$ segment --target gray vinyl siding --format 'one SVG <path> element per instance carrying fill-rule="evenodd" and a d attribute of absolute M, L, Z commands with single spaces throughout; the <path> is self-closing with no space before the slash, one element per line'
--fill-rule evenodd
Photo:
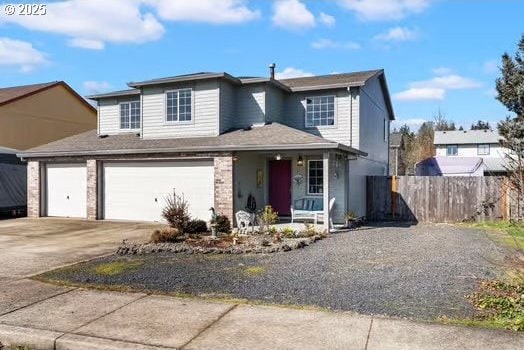
<path fill-rule="evenodd" d="M 236 87 L 230 83 L 223 80 L 220 84 L 220 134 L 234 127 L 236 114 Z"/>
<path fill-rule="evenodd" d="M 166 138 L 218 136 L 219 99 L 219 85 L 218 80 L 212 80 L 210 81 L 200 81 L 189 84 L 179 85 L 175 85 L 167 87 L 148 87 L 143 89 L 142 99 L 143 123 L 143 139 Z M 165 91 L 181 88 L 192 88 L 192 103 L 193 107 L 192 112 L 192 121 L 188 123 L 171 123 L 165 122 Z"/>
<path fill-rule="evenodd" d="M 360 114 L 359 135 L 366 135 L 357 142 L 359 149 L 368 153 L 368 159 L 387 165 L 388 161 L 389 153 L 387 138 L 390 132 L 386 132 L 386 140 L 384 140 L 383 127 L 384 120 L 386 121 L 388 130 L 389 131 L 389 117 L 381 87 L 380 82 L 378 78 L 374 78 L 361 88 L 360 97 Z"/>
<path fill-rule="evenodd" d="M 132 98 L 108 99 L 103 99 L 99 101 L 98 108 L 98 135 L 112 135 L 133 132 L 139 132 L 140 129 L 130 129 L 120 130 L 120 102 L 138 101 L 140 100 L 140 96 L 136 96 Z"/>
<path fill-rule="evenodd" d="M 278 88 L 277 87 L 268 85 L 266 89 L 266 121 L 273 121 L 282 123 L 283 119 L 284 111 L 284 106 L 285 92 Z"/>
<path fill-rule="evenodd" d="M 260 85 L 250 85 L 242 86 L 237 89 L 236 118 L 234 126 L 239 128 L 252 126 L 254 124 L 265 123 L 265 109 L 266 105 L 265 88 L 261 83 Z"/>
<path fill-rule="evenodd" d="M 347 89 L 337 89 L 339 90 L 317 91 L 302 93 L 292 93 L 285 97 L 284 116 L 281 122 L 287 125 L 325 138 L 329 140 L 349 145 L 350 141 L 350 105 L 351 107 L 350 95 Z M 326 96 L 329 95 L 335 95 L 335 125 L 331 126 L 325 126 L 309 128 L 305 128 L 305 112 L 306 98 L 314 96 Z"/>

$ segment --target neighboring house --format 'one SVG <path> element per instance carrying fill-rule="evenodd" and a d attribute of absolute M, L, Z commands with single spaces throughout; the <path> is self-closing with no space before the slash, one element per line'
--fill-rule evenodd
<path fill-rule="evenodd" d="M 504 167 L 505 161 L 505 157 L 508 151 L 500 145 L 501 136 L 496 131 L 488 130 L 470 130 L 466 131 L 435 131 L 434 142 L 436 150 L 436 156 L 425 160 L 417 164 L 417 175 L 468 176 L 478 176 L 501 175 L 507 173 Z"/>
<path fill-rule="evenodd" d="M 10 213 L 21 211 L 26 205 L 26 164 L 19 161 L 15 153 L 90 130 L 96 129 L 97 110 L 92 106 L 63 81 L 48 83 L 0 88 L 0 213 Z"/>
<path fill-rule="evenodd" d="M 399 132 L 394 132 L 390 134 L 389 147 L 389 175 L 395 176 L 399 176 L 406 175 L 406 167 L 404 161 L 405 151 L 404 134 Z"/>
<path fill-rule="evenodd" d="M 117 219 L 159 221 L 165 197 L 174 191 L 187 199 L 192 217 L 209 220 L 211 207 L 232 219 L 235 212 L 246 208 L 249 197 L 254 198 L 258 209 L 270 204 L 283 216 L 289 215 L 293 200 L 307 196 L 320 198 L 321 209 L 327 215 L 329 199 L 335 198 L 333 215 L 336 222 L 343 222 L 345 211 L 352 210 L 363 216 L 366 209 L 366 175 L 386 175 L 388 171 L 388 146 L 389 124 L 394 117 L 384 72 L 380 70 L 280 80 L 274 79 L 274 68 L 269 78 L 235 77 L 225 73 L 200 73 L 129 83 L 131 89 L 96 95 L 88 97 L 98 102 L 98 126 L 95 130 L 22 152 L 18 155 L 28 160 L 29 192 L 29 215 L 33 217 L 44 216 L 84 217 L 90 219 Z"/>
<path fill-rule="evenodd" d="M 96 109 L 92 106 L 63 81 L 31 85 L 0 88 L 0 146 L 20 150 L 24 150 L 41 145 L 96 128 Z"/>
<path fill-rule="evenodd" d="M 0 216 L 8 214 L 22 214 L 26 204 L 26 189 L 27 183 L 26 170 L 26 166 L 16 155 L 16 150 L 0 147 Z"/>

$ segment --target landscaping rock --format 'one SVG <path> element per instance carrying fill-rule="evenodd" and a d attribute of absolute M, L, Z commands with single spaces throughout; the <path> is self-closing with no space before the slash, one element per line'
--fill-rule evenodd
<path fill-rule="evenodd" d="M 284 238 L 279 242 L 272 243 L 263 235 L 242 236 L 242 242 L 236 245 L 224 246 L 220 246 L 220 240 L 216 240 L 216 246 L 209 246 L 209 240 L 206 238 L 202 238 L 202 245 L 196 240 L 171 243 L 132 243 L 127 241 L 123 241 L 116 251 L 116 255 L 143 255 L 165 253 L 208 254 L 250 254 L 248 253 L 263 254 L 274 253 L 282 251 L 287 252 L 292 250 L 299 249 L 309 246 L 309 245 L 322 239 L 323 235 L 317 235 L 305 238 Z"/>

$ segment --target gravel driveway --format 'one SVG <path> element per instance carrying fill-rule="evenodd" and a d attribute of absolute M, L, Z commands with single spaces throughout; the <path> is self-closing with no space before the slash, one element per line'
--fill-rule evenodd
<path fill-rule="evenodd" d="M 47 273 L 45 277 L 84 283 L 99 283 L 113 285 L 127 285 L 135 288 L 200 295 L 217 295 L 258 300 L 273 303 L 284 303 L 319 306 L 336 310 L 351 310 L 367 314 L 381 314 L 422 319 L 433 319 L 438 316 L 461 317 L 470 316 L 473 311 L 463 296 L 473 291 L 478 280 L 498 277 L 503 273 L 502 263 L 507 251 L 493 243 L 483 231 L 445 225 L 419 225 L 410 227 L 368 227 L 357 231 L 335 234 L 304 249 L 268 255 L 233 256 L 229 255 L 155 255 L 131 257 L 108 257 L 81 264 L 76 268 L 68 268 Z M 141 266 L 113 276 L 100 276 L 95 273 L 94 267 L 103 263 L 128 260 L 143 262 Z"/>

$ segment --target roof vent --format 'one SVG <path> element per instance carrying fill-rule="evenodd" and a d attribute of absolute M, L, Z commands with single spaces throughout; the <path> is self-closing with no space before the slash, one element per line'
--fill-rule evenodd
<path fill-rule="evenodd" d="M 270 73 L 270 79 L 273 80 L 275 79 L 275 69 L 276 65 L 277 64 L 273 63 L 269 65 Z"/>

